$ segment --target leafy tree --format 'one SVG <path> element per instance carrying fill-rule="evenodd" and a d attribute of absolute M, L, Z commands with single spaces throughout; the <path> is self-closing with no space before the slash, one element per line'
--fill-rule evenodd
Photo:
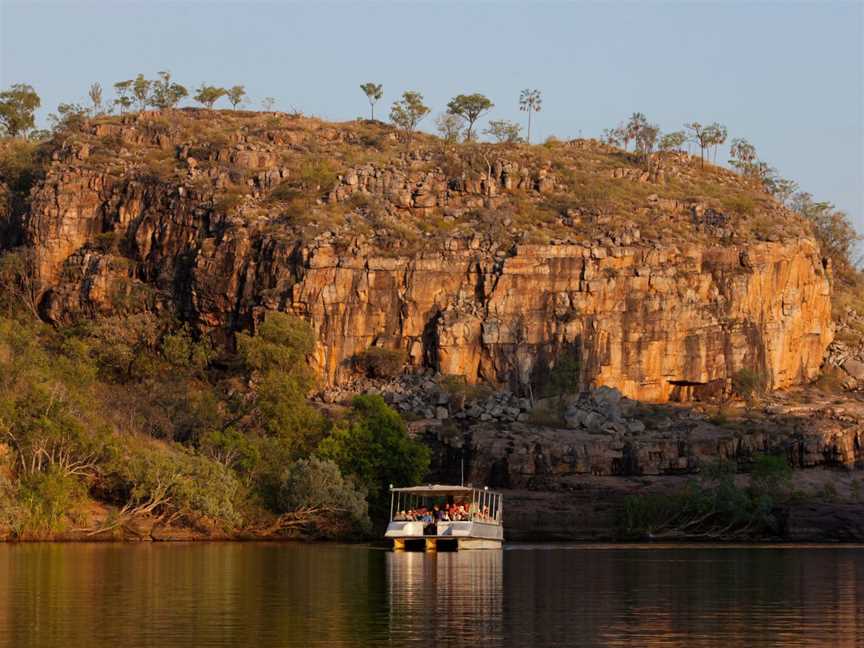
<path fill-rule="evenodd" d="M 491 109 L 495 105 L 487 97 L 478 93 L 468 95 L 461 94 L 456 96 L 447 104 L 448 112 L 464 119 L 467 123 L 467 128 L 465 136 L 466 141 L 471 141 L 473 138 L 473 126 L 480 116 Z"/>
<path fill-rule="evenodd" d="M 389 349 L 381 347 L 371 347 L 363 352 L 355 356 L 356 365 L 363 369 L 372 378 L 392 378 L 401 374 L 407 359 L 407 355 L 405 351 L 401 349 Z"/>
<path fill-rule="evenodd" d="M 390 408 L 379 395 L 364 395 L 353 398 L 351 414 L 343 421 L 338 422 L 329 436 L 322 440 L 319 446 L 319 453 L 324 458 L 333 460 L 344 474 L 354 476 L 368 491 L 371 510 L 378 515 L 385 514 L 388 504 L 388 484 L 411 485 L 420 481 L 428 470 L 430 454 L 426 446 L 408 437 L 406 425 L 397 412 Z"/>
<path fill-rule="evenodd" d="M 626 150 L 629 141 L 626 130 L 622 124 L 616 127 L 609 129 L 604 129 L 603 134 L 604 132 L 603 140 L 608 144 L 612 146 L 622 146 Z"/>
<path fill-rule="evenodd" d="M 305 359 L 314 350 L 314 335 L 310 326 L 303 320 L 285 313 L 271 312 L 260 326 L 256 336 L 237 334 L 239 351 L 255 380 L 255 416 L 265 433 L 278 439 L 290 455 L 296 457 L 305 452 L 323 429 L 324 421 L 320 414 L 307 403 L 306 396 L 314 383 L 314 376 Z"/>
<path fill-rule="evenodd" d="M 626 138 L 625 143 L 625 151 L 627 147 L 627 142 L 632 141 L 636 142 L 636 145 L 638 149 L 638 138 L 643 128 L 649 125 L 648 124 L 647 118 L 643 113 L 638 112 L 633 113 L 626 125 L 624 126 Z"/>
<path fill-rule="evenodd" d="M 149 102 L 152 83 L 152 81 L 146 79 L 142 74 L 138 74 L 132 82 L 131 87 L 132 94 L 136 102 L 137 102 L 139 111 L 144 110 Z"/>
<path fill-rule="evenodd" d="M 48 120 L 55 131 L 59 131 L 78 128 L 87 116 L 89 110 L 80 104 L 72 103 L 62 103 L 58 105 L 57 114 L 53 114 L 49 115 Z"/>
<path fill-rule="evenodd" d="M 540 91 L 536 89 L 533 90 L 525 88 L 521 93 L 519 99 L 520 111 L 527 112 L 528 116 L 528 124 L 526 141 L 530 143 L 531 134 L 532 114 L 541 110 L 542 104 L 542 99 Z"/>
<path fill-rule="evenodd" d="M 464 124 L 463 119 L 455 114 L 447 113 L 442 113 L 436 119 L 436 129 L 444 142 L 445 146 L 449 144 L 454 144 L 460 140 Z"/>
<path fill-rule="evenodd" d="M 680 150 L 680 149 L 686 141 L 686 134 L 682 131 L 676 131 L 664 134 L 660 139 L 659 144 L 659 149 L 666 152 L 671 151 Z"/>
<path fill-rule="evenodd" d="M 716 122 L 715 122 L 704 128 L 704 132 L 706 137 L 708 146 L 713 146 L 714 150 L 714 160 L 716 163 L 716 158 L 717 148 L 725 142 L 727 138 L 727 131 L 726 127 Z"/>
<path fill-rule="evenodd" d="M 159 71 L 159 79 L 152 82 L 152 91 L 148 102 L 153 106 L 159 109 L 166 109 L 173 108 L 177 103 L 188 95 L 188 90 L 183 86 L 177 83 L 172 82 L 170 72 L 166 71 Z"/>
<path fill-rule="evenodd" d="M 549 387 L 552 395 L 563 395 L 576 392 L 580 385 L 581 363 L 577 348 L 564 350 L 558 357 L 555 364 L 549 372 Z"/>
<path fill-rule="evenodd" d="M 194 100 L 203 105 L 208 109 L 212 109 L 215 103 L 221 98 L 225 96 L 227 92 L 224 88 L 202 84 L 198 89 L 194 98 Z"/>
<path fill-rule="evenodd" d="M 488 127 L 485 131 L 484 129 L 484 134 L 491 136 L 497 143 L 514 144 L 522 141 L 521 132 L 521 126 L 514 122 L 506 120 L 491 120 Z"/>
<path fill-rule="evenodd" d="M 763 394 L 768 387 L 766 377 L 760 372 L 747 368 L 738 370 L 732 377 L 732 388 L 734 393 L 746 401 L 750 405 Z"/>
<path fill-rule="evenodd" d="M 793 196 L 791 202 L 792 209 L 799 213 L 812 224 L 816 236 L 820 243 L 823 255 L 832 259 L 835 264 L 843 269 L 853 266 L 852 254 L 856 245 L 862 238 L 856 231 L 847 214 L 837 208 L 830 202 L 814 202 L 812 195 L 806 192 L 800 192 Z"/>
<path fill-rule="evenodd" d="M 207 367 L 214 355 L 212 343 L 207 336 L 202 336 L 197 341 L 187 323 L 179 328 L 164 335 L 161 340 L 161 354 L 170 365 L 176 369 L 199 374 L 203 372 Z"/>
<path fill-rule="evenodd" d="M 95 115 L 101 114 L 103 110 L 102 104 L 103 100 L 103 93 L 101 84 L 97 82 L 90 85 L 88 96 L 90 98 L 92 105 L 92 113 Z"/>
<path fill-rule="evenodd" d="M 390 118 L 396 127 L 403 131 L 406 141 L 410 142 L 411 138 L 419 123 L 431 110 L 423 103 L 423 95 L 415 91 L 407 91 L 402 94 L 402 99 L 393 103 L 391 109 Z"/>
<path fill-rule="evenodd" d="M 118 526 L 139 515 L 151 514 L 168 521 L 183 517 L 205 516 L 232 526 L 239 524 L 240 518 L 237 506 L 241 488 L 236 476 L 223 465 L 173 444 L 167 444 L 146 439 L 140 439 L 123 445 L 106 466 L 103 488 L 118 494 L 126 503 L 116 515 L 111 525 Z"/>
<path fill-rule="evenodd" d="M 370 119 L 374 121 L 374 104 L 383 97 L 383 85 L 379 84 L 375 84 L 371 82 L 368 82 L 361 85 L 360 87 L 367 97 L 370 107 Z"/>
<path fill-rule="evenodd" d="M 14 84 L 7 90 L 0 92 L 0 126 L 7 136 L 14 137 L 24 136 L 35 126 L 35 110 L 41 106 L 41 99 L 31 85 L 24 84 Z"/>
<path fill-rule="evenodd" d="M 757 159 L 756 149 L 750 142 L 743 138 L 736 138 L 731 141 L 730 152 L 731 158 L 729 161 L 730 165 L 741 171 L 745 175 L 752 175 Z"/>
<path fill-rule="evenodd" d="M 119 107 L 121 114 L 130 109 L 133 104 L 132 91 L 132 87 L 134 80 L 126 80 L 114 84 L 115 94 L 116 92 L 117 96 L 113 103 Z"/>
<path fill-rule="evenodd" d="M 224 429 L 214 429 L 202 435 L 199 441 L 200 452 L 204 455 L 226 467 L 231 468 L 242 474 L 247 474 L 252 472 L 260 461 L 260 455 L 259 448 L 245 435 L 233 427 L 229 426 Z"/>
<path fill-rule="evenodd" d="M 313 457 L 300 459 L 286 466 L 281 473 L 276 498 L 276 511 L 283 514 L 290 513 L 294 519 L 304 526 L 311 526 L 317 534 L 327 537 L 352 536 L 371 530 L 365 491 L 357 488 L 351 479 L 345 479 L 334 461 Z"/>
<path fill-rule="evenodd" d="M 22 306 L 35 320 L 39 320 L 39 305 L 40 287 L 36 272 L 36 267 L 33 250 L 24 246 L 0 253 L 0 305 L 9 312 L 10 316 L 20 314 Z M 0 167 L 0 172 L 6 173 L 6 169 Z"/>
<path fill-rule="evenodd" d="M 794 181 L 789 179 L 783 178 L 775 173 L 762 181 L 767 191 L 785 206 L 789 207 L 792 197 L 798 192 L 799 188 L 798 184 Z"/>
<path fill-rule="evenodd" d="M 700 149 L 700 157 L 702 166 L 704 167 L 704 156 L 705 150 L 711 146 L 712 140 L 712 131 L 707 127 L 702 126 L 699 122 L 694 122 L 683 125 L 688 132 L 689 140 L 699 145 Z"/>
<path fill-rule="evenodd" d="M 246 96 L 245 86 L 241 85 L 234 85 L 226 91 L 226 95 L 234 110 L 245 100 Z"/>
<path fill-rule="evenodd" d="M 646 159 L 653 151 L 656 144 L 659 133 L 659 127 L 654 124 L 645 123 L 641 127 L 636 135 L 636 148 Z"/>

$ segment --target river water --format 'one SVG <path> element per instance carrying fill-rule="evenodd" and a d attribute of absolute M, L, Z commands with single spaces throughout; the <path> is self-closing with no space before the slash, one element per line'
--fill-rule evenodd
<path fill-rule="evenodd" d="M 560 545 L 510 545 L 505 550 L 438 554 L 394 553 L 364 546 L 258 543 L 149 544 L 56 544 L 0 545 L 0 647 L 116 648 L 161 647 L 470 646 L 474 648 L 505 646 L 670 646 L 688 648 L 707 646 L 864 646 L 864 547 L 655 547 Z"/>

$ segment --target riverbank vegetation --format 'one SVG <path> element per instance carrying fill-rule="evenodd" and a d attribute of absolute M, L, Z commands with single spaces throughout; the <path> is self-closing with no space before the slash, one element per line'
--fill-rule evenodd
<path fill-rule="evenodd" d="M 620 534 L 624 539 L 685 540 L 699 539 L 712 540 L 745 540 L 783 536 L 781 506 L 788 503 L 794 496 L 791 487 L 792 470 L 783 456 L 765 454 L 755 457 L 746 476 L 739 474 L 736 466 L 728 462 L 719 462 L 705 466 L 698 478 L 693 479 L 675 492 L 632 495 L 627 498 L 619 516 L 618 525 Z"/>
<path fill-rule="evenodd" d="M 76 326 L 53 328 L 34 318 L 15 291 L 6 289 L 0 296 L 0 536 L 21 539 L 120 536 L 143 523 L 194 529 L 208 535 L 297 535 L 341 537 L 362 535 L 370 529 L 369 504 L 374 516 L 383 510 L 382 499 L 389 483 L 410 484 L 423 477 L 429 462 L 428 450 L 408 437 L 402 419 L 378 397 L 359 397 L 348 410 L 325 416 L 305 399 L 315 380 L 305 360 L 315 340 L 305 321 L 277 312 L 265 318 L 255 336 L 239 336 L 237 354 L 219 351 L 178 323 L 145 315 L 118 316 Z M 3 287 L 19 285 L 18 277 L 4 275 Z M 7 253 L 4 269 L 14 268 Z"/>

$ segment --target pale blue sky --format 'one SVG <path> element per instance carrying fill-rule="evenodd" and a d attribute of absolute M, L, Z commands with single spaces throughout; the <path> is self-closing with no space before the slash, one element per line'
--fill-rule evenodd
<path fill-rule="evenodd" d="M 89 83 L 99 80 L 106 88 L 141 71 L 150 77 L 165 68 L 191 89 L 203 81 L 221 85 L 243 83 L 254 100 L 274 96 L 280 109 L 294 108 L 329 119 L 343 120 L 366 114 L 367 105 L 358 85 L 366 80 L 385 84 L 378 115 L 387 115 L 390 103 L 405 89 L 420 90 L 436 114 L 458 92 L 483 92 L 497 103 L 492 117 L 522 120 L 516 101 L 521 88 L 540 88 L 545 102 L 535 124 L 535 141 L 554 134 L 559 137 L 596 136 L 637 110 L 645 113 L 664 130 L 678 130 L 685 121 L 726 123 L 732 136 L 744 136 L 755 144 L 761 157 L 820 199 L 833 201 L 852 215 L 860 230 L 864 231 L 864 7 L 860 2 L 681 3 L 473 2 L 395 3 L 373 2 L 104 2 L 50 2 L 0 0 L 0 84 L 31 82 L 44 98 L 42 118 L 61 101 L 84 101 Z"/>

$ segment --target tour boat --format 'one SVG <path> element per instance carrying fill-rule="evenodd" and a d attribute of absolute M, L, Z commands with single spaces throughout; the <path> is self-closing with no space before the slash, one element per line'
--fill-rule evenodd
<path fill-rule="evenodd" d="M 503 542 L 503 496 L 486 488 L 475 488 L 468 486 L 436 485 L 395 488 L 391 487 L 391 507 L 390 518 L 385 537 L 392 540 L 394 550 L 427 550 L 500 549 Z"/>

